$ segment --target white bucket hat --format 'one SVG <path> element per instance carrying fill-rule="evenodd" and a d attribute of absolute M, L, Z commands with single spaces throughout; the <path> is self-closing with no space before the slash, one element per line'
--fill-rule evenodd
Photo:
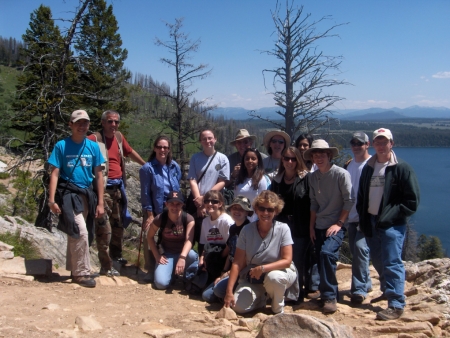
<path fill-rule="evenodd" d="M 305 160 L 312 160 L 311 153 L 315 150 L 330 150 L 332 153 L 332 158 L 336 157 L 339 153 L 339 150 L 335 147 L 330 147 L 328 143 L 324 140 L 323 139 L 319 139 L 312 142 L 311 148 L 310 148 L 304 152 L 303 156 Z"/>

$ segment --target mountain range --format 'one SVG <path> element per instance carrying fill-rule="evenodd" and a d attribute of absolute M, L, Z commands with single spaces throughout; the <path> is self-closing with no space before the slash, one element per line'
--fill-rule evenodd
<path fill-rule="evenodd" d="M 441 118 L 445 119 L 450 118 L 450 109 L 445 107 L 423 107 L 415 105 L 410 107 L 401 109 L 396 107 L 387 109 L 383 108 L 372 108 L 361 110 L 352 109 L 342 110 L 336 110 L 333 114 L 334 117 L 347 120 L 365 120 L 370 121 L 389 120 L 413 118 Z M 275 112 L 281 108 L 275 107 L 266 107 L 251 111 L 247 109 L 236 107 L 220 107 L 211 112 L 213 116 L 222 116 L 229 119 L 239 120 L 243 120 L 251 118 L 248 112 L 254 112 L 262 117 L 276 120 L 282 118 Z"/>

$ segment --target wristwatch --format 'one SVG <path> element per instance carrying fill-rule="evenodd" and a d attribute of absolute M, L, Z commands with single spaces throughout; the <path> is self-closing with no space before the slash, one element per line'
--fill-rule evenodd
<path fill-rule="evenodd" d="M 345 223 L 341 220 L 338 220 L 337 223 L 339 225 L 342 227 L 344 224 Z"/>
<path fill-rule="evenodd" d="M 49 200 L 48 205 L 50 207 L 55 204 L 57 203 L 55 202 L 50 202 Z"/>

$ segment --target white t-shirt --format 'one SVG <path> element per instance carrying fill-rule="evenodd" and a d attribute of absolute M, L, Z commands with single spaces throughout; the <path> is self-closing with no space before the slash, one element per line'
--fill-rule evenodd
<path fill-rule="evenodd" d="M 352 208 L 349 214 L 348 221 L 351 222 L 359 222 L 359 216 L 356 210 L 356 205 L 359 186 L 359 182 L 362 170 L 367 161 L 371 156 L 363 162 L 357 162 L 353 159 L 347 167 L 348 172 L 350 173 L 352 186 L 351 196 L 355 203 Z"/>
<path fill-rule="evenodd" d="M 368 212 L 373 215 L 378 215 L 380 205 L 383 195 L 385 183 L 385 170 L 389 163 L 389 161 L 383 163 L 375 162 L 374 171 L 371 178 L 369 194 L 369 205 Z"/>
<path fill-rule="evenodd" d="M 229 236 L 229 227 L 235 223 L 231 217 L 231 216 L 226 213 L 222 213 L 216 220 L 212 221 L 210 217 L 207 217 L 203 219 L 200 238 L 200 244 L 226 244 Z"/>
<path fill-rule="evenodd" d="M 256 197 L 257 196 L 263 191 L 268 189 L 267 188 L 268 178 L 264 175 L 259 182 L 257 190 L 255 190 L 252 186 L 252 179 L 250 178 L 246 178 L 243 183 L 240 184 L 235 187 L 234 194 L 235 197 L 239 195 L 241 195 L 248 198 L 249 199 L 251 204 Z M 249 219 L 251 222 L 256 220 L 258 218 L 255 212 Z"/>
<path fill-rule="evenodd" d="M 196 179 L 199 189 L 201 197 L 213 188 L 212 187 L 216 184 L 218 179 L 229 180 L 230 174 L 229 162 L 227 157 L 223 154 L 218 151 L 208 168 L 207 172 L 203 176 L 199 183 L 198 180 L 207 166 L 211 159 L 213 155 L 209 156 L 205 155 L 203 151 L 195 154 L 191 157 L 189 170 L 188 175 L 188 179 Z"/>

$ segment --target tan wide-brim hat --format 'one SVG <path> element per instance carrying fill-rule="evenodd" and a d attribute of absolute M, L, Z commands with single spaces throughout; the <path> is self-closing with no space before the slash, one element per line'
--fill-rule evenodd
<path fill-rule="evenodd" d="M 273 130 L 275 131 L 271 131 L 266 134 L 265 135 L 263 139 L 263 144 L 266 149 L 269 149 L 269 144 L 271 139 L 275 136 L 279 136 L 283 137 L 285 141 L 286 147 L 289 147 L 291 144 L 291 140 L 290 136 L 286 133 L 280 130 Z"/>
<path fill-rule="evenodd" d="M 332 158 L 336 157 L 339 153 L 339 150 L 335 147 L 330 147 L 328 143 L 324 140 L 323 139 L 319 139 L 312 142 L 311 148 L 310 148 L 304 152 L 303 156 L 305 160 L 308 160 L 312 161 L 311 153 L 315 150 L 330 150 L 332 153 Z"/>
<path fill-rule="evenodd" d="M 256 136 L 254 135 L 250 135 L 248 131 L 245 129 L 239 129 L 236 135 L 235 140 L 230 142 L 230 145 L 235 146 L 236 141 L 241 140 L 247 138 L 249 138 L 253 140 L 254 141 L 256 140 Z"/>

